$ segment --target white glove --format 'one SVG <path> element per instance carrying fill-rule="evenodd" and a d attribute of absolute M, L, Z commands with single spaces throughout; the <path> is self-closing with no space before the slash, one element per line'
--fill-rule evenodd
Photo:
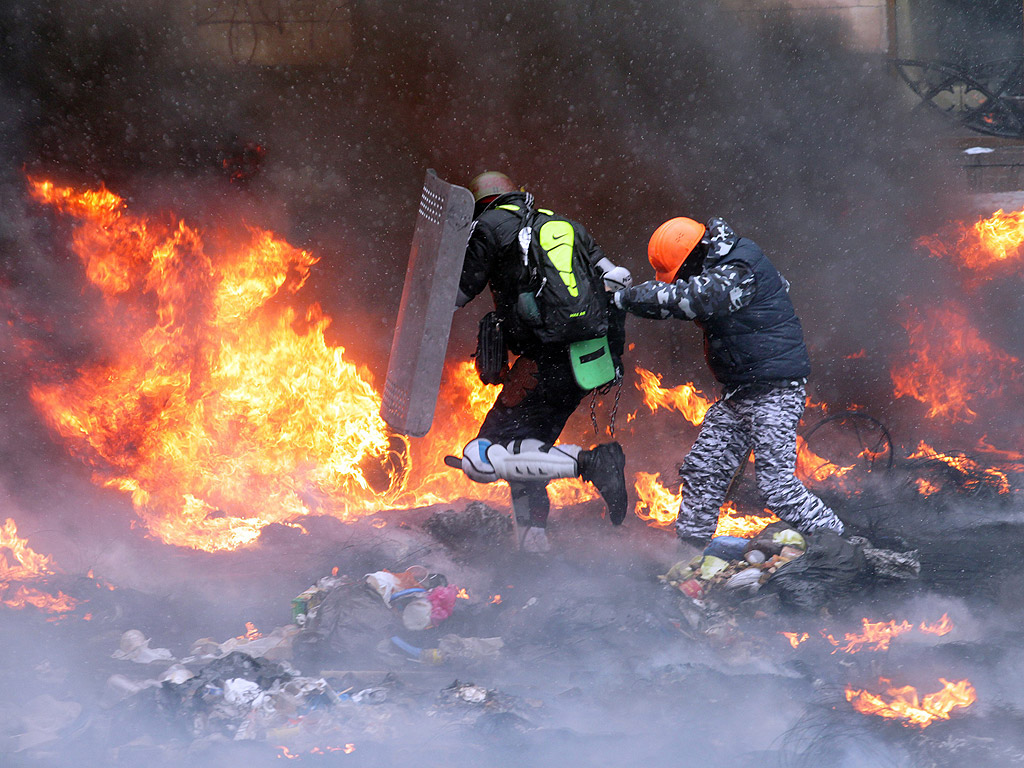
<path fill-rule="evenodd" d="M 621 266 L 617 266 L 604 273 L 603 277 L 605 290 L 614 292 L 622 289 L 631 287 L 633 282 L 631 274 L 627 268 Z"/>

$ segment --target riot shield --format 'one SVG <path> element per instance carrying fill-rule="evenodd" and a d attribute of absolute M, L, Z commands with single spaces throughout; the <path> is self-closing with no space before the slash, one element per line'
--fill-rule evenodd
<path fill-rule="evenodd" d="M 436 405 L 466 247 L 471 229 L 474 200 L 469 190 L 445 182 L 431 169 L 426 172 L 390 357 L 381 410 L 381 417 L 397 432 L 418 437 L 426 434 L 430 429 Z"/>

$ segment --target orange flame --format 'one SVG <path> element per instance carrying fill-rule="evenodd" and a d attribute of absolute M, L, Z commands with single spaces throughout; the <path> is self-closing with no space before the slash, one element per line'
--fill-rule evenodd
<path fill-rule="evenodd" d="M 61 613 L 73 610 L 77 604 L 77 600 L 59 591 L 56 596 L 46 593 L 34 588 L 19 584 L 13 594 L 8 596 L 4 590 L 4 597 L 0 602 L 9 607 L 19 609 L 31 605 L 51 613 Z M 3 585 L 5 591 L 8 585 Z"/>
<path fill-rule="evenodd" d="M 941 453 L 937 451 L 922 440 L 916 451 L 908 456 L 909 459 L 924 458 L 940 461 L 950 467 L 957 470 L 965 475 L 969 476 L 964 485 L 969 490 L 981 483 L 984 478 L 985 483 L 989 483 L 1001 494 L 1007 494 L 1011 492 L 1011 488 L 1008 477 L 1005 472 L 994 468 L 981 468 L 976 461 L 965 456 L 953 456 Z M 978 475 L 982 479 L 972 480 L 970 476 Z M 920 492 L 921 486 L 919 482 L 918 487 Z"/>
<path fill-rule="evenodd" d="M 844 638 L 848 644 L 840 648 L 839 643 L 831 634 L 822 633 L 823 637 L 838 648 L 833 653 L 840 651 L 847 653 L 856 653 L 870 645 L 866 650 L 877 651 L 887 651 L 893 639 L 913 629 L 913 625 L 905 620 L 898 624 L 893 620 L 886 622 L 870 622 L 866 617 L 862 621 L 863 633 L 846 633 Z"/>
<path fill-rule="evenodd" d="M 780 632 L 780 634 L 786 637 L 792 648 L 796 648 L 804 642 L 809 639 L 809 634 L 805 632 L 801 633 L 791 632 Z"/>
<path fill-rule="evenodd" d="M 927 497 L 941 490 L 938 486 L 924 478 L 918 478 L 915 482 L 915 484 L 918 494 L 922 496 Z"/>
<path fill-rule="evenodd" d="M 0 582 L 20 581 L 43 577 L 54 573 L 54 564 L 48 556 L 38 554 L 29 547 L 27 540 L 18 537 L 16 522 L 9 517 L 0 529 L 0 550 L 8 550 L 13 558 L 13 562 L 8 560 L 4 553 L 0 551 Z"/>
<path fill-rule="evenodd" d="M 456 596 L 457 599 L 469 599 L 469 594 L 466 588 L 463 587 L 458 589 Z"/>
<path fill-rule="evenodd" d="M 635 476 L 634 488 L 638 499 L 634 511 L 639 518 L 648 522 L 653 527 L 671 527 L 676 521 L 682 494 L 674 494 L 659 482 L 660 473 L 637 472 Z M 752 538 L 762 531 L 768 525 L 779 521 L 778 517 L 766 510 L 764 515 L 746 515 L 739 513 L 733 501 L 726 501 L 721 508 L 714 536 L 736 536 L 744 538 Z"/>
<path fill-rule="evenodd" d="M 247 621 L 245 625 L 246 627 L 246 632 L 236 638 L 239 639 L 250 641 L 257 639 L 263 636 L 262 634 L 252 622 Z"/>
<path fill-rule="evenodd" d="M 987 343 L 968 320 L 966 312 L 961 309 L 932 307 L 917 313 L 904 324 L 908 334 L 910 347 L 903 361 L 891 369 L 895 397 L 911 397 L 928 406 L 927 418 L 943 417 L 955 421 L 971 422 L 978 416 L 973 407 L 976 402 L 1001 395 L 1006 386 L 1020 379 L 1020 360 Z"/>
<path fill-rule="evenodd" d="M 778 517 L 766 509 L 763 514 L 759 515 L 750 514 L 746 515 L 739 512 L 734 502 L 728 500 L 721 506 L 718 522 L 714 536 L 733 536 L 743 538 L 754 538 L 769 525 L 780 521 Z"/>
<path fill-rule="evenodd" d="M 797 440 L 796 475 L 804 482 L 815 482 L 820 483 L 832 478 L 840 478 L 852 470 L 857 465 L 850 465 L 840 466 L 827 459 L 821 457 L 812 451 L 802 436 L 798 435 Z"/>
<path fill-rule="evenodd" d="M 891 680 L 879 677 L 879 686 L 887 687 L 883 695 L 848 687 L 844 690 L 846 698 L 859 713 L 897 720 L 904 725 L 925 728 L 937 719 L 948 720 L 953 709 L 969 707 L 977 698 L 976 691 L 967 679 L 953 683 L 940 677 L 943 688 L 939 691 L 926 695 L 919 700 L 916 688 L 908 685 L 898 688 L 891 687 Z"/>
<path fill-rule="evenodd" d="M 127 493 L 148 532 L 170 544 L 211 551 L 236 548 L 255 541 L 264 527 L 273 523 L 295 526 L 305 514 L 331 514 L 345 521 L 386 509 L 431 505 L 462 497 L 497 501 L 509 498 L 505 484 L 479 485 L 442 463 L 472 438 L 499 390 L 479 383 L 470 361 L 446 369 L 436 419 L 445 427 L 415 442 L 392 434 L 378 415 L 381 401 L 366 369 L 353 362 L 345 348 L 328 344 L 324 335 L 331 321 L 315 303 L 299 313 L 280 300 L 301 290 L 318 258 L 264 230 L 249 228 L 242 233 L 220 232 L 209 235 L 181 221 L 143 217 L 130 212 L 122 199 L 104 188 L 81 191 L 44 181 L 29 181 L 32 197 L 75 219 L 72 246 L 105 307 L 96 324 L 112 342 L 101 359 L 81 367 L 70 380 L 38 381 L 31 390 L 33 403 L 73 452 L 94 467 L 97 482 Z M 576 479 L 551 484 L 556 505 L 596 499 L 596 490 Z"/>
<path fill-rule="evenodd" d="M 930 634 L 941 636 L 948 634 L 954 628 L 954 624 L 950 619 L 947 613 L 944 613 L 937 623 L 931 624 L 921 623 L 919 627 L 920 631 Z"/>
<path fill-rule="evenodd" d="M 1007 213 L 1001 209 L 989 217 L 981 219 L 971 225 L 960 223 L 953 225 L 952 232 L 919 238 L 918 244 L 927 248 L 933 257 L 951 259 L 959 266 L 977 273 L 990 273 L 980 275 L 991 278 L 994 266 L 1011 265 L 1024 259 L 1024 210 Z"/>
<path fill-rule="evenodd" d="M 635 513 L 641 520 L 650 521 L 650 525 L 658 527 L 670 527 L 676 520 L 681 498 L 681 494 L 675 494 L 663 486 L 659 481 L 660 473 L 637 472 L 635 476 L 634 488 L 638 499 L 635 508 Z"/>
<path fill-rule="evenodd" d="M 48 556 L 37 554 L 28 544 L 26 539 L 18 537 L 16 523 L 9 517 L 0 529 L 0 602 L 9 607 L 19 609 L 31 605 L 51 613 L 64 613 L 74 609 L 78 601 L 60 591 L 55 596 L 20 583 L 12 593 L 8 593 L 12 581 L 27 581 L 41 578 L 53 574 L 56 566 Z M 11 560 L 4 554 L 3 550 L 10 552 Z"/>
<path fill-rule="evenodd" d="M 489 604 L 501 604 L 502 598 L 500 594 L 494 594 L 489 601 Z"/>
<path fill-rule="evenodd" d="M 636 387 L 643 393 L 643 401 L 653 414 L 660 406 L 678 411 L 691 423 L 695 425 L 701 424 L 712 402 L 708 399 L 690 382 L 666 389 L 661 386 L 661 376 L 638 366 L 635 370 L 639 377 Z"/>

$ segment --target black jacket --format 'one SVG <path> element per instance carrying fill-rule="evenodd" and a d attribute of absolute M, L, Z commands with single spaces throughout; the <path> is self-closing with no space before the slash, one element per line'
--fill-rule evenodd
<path fill-rule="evenodd" d="M 760 248 L 751 240 L 740 237 L 726 255 L 717 261 L 717 265 L 741 263 L 754 273 L 756 290 L 750 302 L 735 312 L 719 314 L 696 321 L 705 333 L 705 357 L 717 379 L 727 385 L 740 385 L 763 382 L 805 379 L 811 371 L 801 325 L 789 296 L 785 281 Z"/>
<path fill-rule="evenodd" d="M 520 321 L 515 308 L 523 276 L 518 236 L 527 206 L 532 206 L 532 197 L 522 192 L 504 194 L 477 213 L 467 248 L 459 285 L 459 306 L 463 305 L 483 291 L 489 284 L 497 313 L 503 323 L 509 348 L 513 353 L 537 356 L 545 345 L 535 339 L 531 330 Z M 609 338 L 611 350 L 617 359 L 621 357 L 624 340 L 624 313 L 611 307 Z M 578 240 L 583 246 L 592 264 L 596 265 L 605 256 L 601 249 L 582 225 L 570 220 Z"/>

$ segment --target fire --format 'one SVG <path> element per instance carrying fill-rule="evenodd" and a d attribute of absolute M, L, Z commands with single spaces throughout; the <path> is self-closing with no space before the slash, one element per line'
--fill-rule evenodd
<path fill-rule="evenodd" d="M 779 518 L 766 509 L 763 515 L 745 515 L 739 512 L 734 502 L 728 500 L 721 506 L 718 522 L 714 536 L 733 536 L 743 538 L 755 538 L 764 528 L 773 523 L 780 522 Z"/>
<path fill-rule="evenodd" d="M 920 701 L 914 686 L 892 687 L 889 679 L 879 678 L 879 686 L 887 688 L 883 694 L 877 694 L 849 687 L 845 691 L 846 698 L 859 713 L 897 720 L 904 725 L 925 728 L 936 720 L 948 720 L 953 709 L 970 707 L 977 699 L 976 691 L 969 680 L 964 679 L 954 683 L 941 678 L 942 690 L 925 695 Z"/>
<path fill-rule="evenodd" d="M 17 588 L 10 596 L 4 590 L 1 602 L 11 608 L 20 609 L 30 605 L 52 613 L 63 613 L 73 610 L 77 604 L 77 600 L 65 594 L 59 590 L 56 596 L 46 593 L 34 588 L 19 584 Z"/>
<path fill-rule="evenodd" d="M 489 601 L 489 604 L 501 604 L 502 598 L 500 594 L 494 594 Z"/>
<path fill-rule="evenodd" d="M 909 459 L 922 458 L 939 461 L 956 470 L 965 476 L 963 483 L 965 490 L 973 490 L 983 483 L 996 489 L 999 494 L 1007 494 L 1011 492 L 1011 488 L 1008 477 L 1005 472 L 991 467 L 985 468 L 980 467 L 977 462 L 966 456 L 956 456 L 940 453 L 922 440 L 916 451 L 908 456 Z M 921 490 L 921 484 L 918 482 L 918 489 Z M 933 485 L 925 481 L 929 487 Z"/>
<path fill-rule="evenodd" d="M 661 376 L 638 366 L 636 370 L 640 380 L 635 384 L 643 395 L 643 401 L 653 414 L 660 406 L 678 411 L 692 424 L 697 425 L 701 424 L 712 402 L 708 399 L 690 382 L 666 389 L 661 386 Z"/>
<path fill-rule="evenodd" d="M 893 367 L 890 373 L 894 386 L 895 397 L 912 397 L 928 406 L 927 418 L 945 417 L 953 421 L 971 422 L 976 418 L 975 403 L 1001 395 L 1008 384 L 1020 380 L 1020 360 L 989 344 L 970 323 L 963 308 L 932 307 L 922 312 L 917 312 L 904 323 L 909 339 L 909 347 L 904 361 Z"/>
<path fill-rule="evenodd" d="M 846 646 L 840 647 L 840 642 L 826 629 L 820 629 L 820 636 L 834 647 L 833 654 L 841 651 L 847 653 L 856 653 L 862 650 L 879 651 L 888 651 L 890 644 L 896 637 L 912 631 L 915 627 L 907 621 L 872 622 L 863 617 L 862 622 L 863 631 L 859 633 L 845 633 Z M 916 628 L 923 633 L 941 636 L 946 635 L 954 629 L 954 623 L 945 612 L 940 619 L 933 623 L 923 622 Z M 788 639 L 794 648 L 809 638 L 806 633 L 799 635 L 793 632 L 779 632 Z M 793 640 L 799 637 L 799 643 Z"/>
<path fill-rule="evenodd" d="M 809 634 L 806 632 L 801 633 L 791 632 L 780 632 L 780 634 L 786 637 L 792 648 L 796 648 L 809 639 Z"/>
<path fill-rule="evenodd" d="M 21 581 L 33 579 L 53 574 L 55 566 L 48 556 L 37 554 L 28 544 L 27 539 L 17 537 L 17 525 L 13 519 L 8 518 L 0 529 L 0 582 Z M 13 561 L 8 560 L 2 550 L 6 550 L 10 552 Z"/>
<path fill-rule="evenodd" d="M 913 625 L 904 620 L 897 624 L 894 619 L 887 622 L 870 622 L 866 617 L 862 621 L 863 633 L 845 633 L 845 639 L 847 644 L 840 648 L 839 643 L 832 635 L 823 635 L 828 641 L 837 647 L 836 651 L 842 651 L 846 653 L 855 653 L 869 646 L 868 650 L 875 651 L 887 651 L 893 639 L 913 629 Z"/>
<path fill-rule="evenodd" d="M 930 634 L 934 634 L 939 636 L 943 636 L 949 633 L 954 628 L 954 624 L 949 618 L 948 614 L 944 613 L 937 623 L 931 624 L 921 623 L 919 627 L 920 631 Z"/>
<path fill-rule="evenodd" d="M 919 495 L 926 497 L 938 492 L 941 489 L 937 485 L 924 478 L 918 478 L 915 482 L 915 486 Z"/>
<path fill-rule="evenodd" d="M 463 587 L 458 590 L 456 594 L 456 599 L 464 599 L 469 600 L 469 594 L 466 588 Z"/>
<path fill-rule="evenodd" d="M 233 549 L 255 542 L 263 528 L 274 523 L 298 527 L 302 516 L 327 513 L 346 521 L 386 509 L 432 505 L 460 497 L 507 501 L 505 484 L 479 485 L 442 463 L 471 439 L 499 390 L 481 385 L 469 360 L 445 370 L 435 430 L 416 441 L 391 434 L 379 415 L 381 399 L 370 374 L 344 347 L 329 345 L 324 335 L 332 321 L 315 303 L 300 312 L 285 303 L 305 285 L 317 257 L 265 230 L 248 227 L 209 233 L 173 217 L 148 217 L 132 212 L 121 198 L 105 188 L 81 190 L 30 180 L 32 198 L 74 219 L 72 246 L 102 307 L 93 323 L 110 345 L 72 373 L 41 372 L 30 393 L 35 406 L 72 452 L 93 467 L 96 482 L 128 494 L 148 533 L 170 544 L 210 551 Z M 577 479 L 551 485 L 556 505 L 596 499 L 596 490 Z"/>
<path fill-rule="evenodd" d="M 247 621 L 245 625 L 246 627 L 246 632 L 242 635 L 238 636 L 237 639 L 243 639 L 241 640 L 251 641 L 262 637 L 262 634 L 252 622 Z"/>
<path fill-rule="evenodd" d="M 848 465 L 840 466 L 829 460 L 821 457 L 812 451 L 802 436 L 798 435 L 797 441 L 796 475 L 804 482 L 815 482 L 820 483 L 831 478 L 840 478 L 852 470 L 857 465 Z"/>
<path fill-rule="evenodd" d="M 673 493 L 662 485 L 659 481 L 660 473 L 637 472 L 635 476 L 634 488 L 638 499 L 635 508 L 635 513 L 641 520 L 650 521 L 650 525 L 664 527 L 671 526 L 675 521 L 677 517 L 681 496 Z"/>
<path fill-rule="evenodd" d="M 32 587 L 20 583 L 13 592 L 8 592 L 13 581 L 28 581 L 42 578 L 53 574 L 56 566 L 48 556 L 38 554 L 28 544 L 26 539 L 18 537 L 16 522 L 9 517 L 0 529 L 0 602 L 9 607 L 19 609 L 31 605 L 51 613 L 64 613 L 74 609 L 78 601 L 60 591 L 55 596 Z M 8 559 L 3 550 L 10 552 L 11 560 Z"/>
<path fill-rule="evenodd" d="M 991 216 L 979 220 L 972 225 L 960 223 L 954 226 L 955 231 L 938 236 L 927 236 L 919 239 L 918 244 L 928 249 L 932 257 L 952 259 L 961 267 L 976 273 L 989 273 L 981 276 L 991 277 L 993 268 L 1002 265 L 1012 266 L 1024 259 L 1024 210 L 1008 213 L 1001 209 Z"/>
<path fill-rule="evenodd" d="M 674 494 L 659 482 L 660 473 L 637 472 L 634 485 L 638 500 L 635 507 L 635 515 L 655 527 L 671 527 L 676 521 L 682 494 Z M 726 501 L 721 508 L 717 526 L 714 536 L 736 536 L 746 538 L 753 538 L 770 524 L 779 521 L 778 517 L 766 510 L 764 515 L 746 515 L 739 513 L 733 501 Z"/>
<path fill-rule="evenodd" d="M 994 460 L 1001 464 L 1009 471 L 1020 473 L 1024 473 L 1024 453 L 1016 451 L 1000 449 L 991 444 L 987 440 L 987 435 L 983 435 L 979 440 L 974 450 L 992 456 Z"/>

